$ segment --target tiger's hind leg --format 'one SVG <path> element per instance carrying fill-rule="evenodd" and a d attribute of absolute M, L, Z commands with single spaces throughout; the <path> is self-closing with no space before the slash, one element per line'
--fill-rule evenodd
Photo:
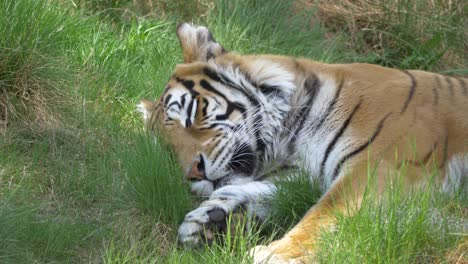
<path fill-rule="evenodd" d="M 324 195 L 315 206 L 311 208 L 298 224 L 281 239 L 273 242 L 267 246 L 258 246 L 252 249 L 249 255 L 253 257 L 254 263 L 258 264 L 263 263 L 310 263 L 313 259 L 314 250 L 321 230 L 328 230 L 334 226 L 336 222 L 335 216 L 338 212 L 347 215 L 352 215 L 360 206 L 366 190 L 369 174 L 374 180 L 377 195 L 384 192 L 388 176 L 398 174 L 394 167 L 383 160 L 374 171 L 369 173 L 369 161 L 364 161 L 350 169 L 350 171 L 338 179 Z M 410 173 L 422 173 L 422 169 L 412 169 Z"/>

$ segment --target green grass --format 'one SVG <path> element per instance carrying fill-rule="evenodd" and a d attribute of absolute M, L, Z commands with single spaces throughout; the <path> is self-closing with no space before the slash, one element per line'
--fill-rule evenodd
<path fill-rule="evenodd" d="M 167 224 L 175 224 L 181 222 L 187 211 L 191 210 L 191 200 L 188 191 L 188 183 L 183 181 L 183 176 L 182 169 L 178 167 L 176 162 L 171 152 L 160 141 L 156 142 L 147 134 L 133 135 L 134 141 L 127 145 L 122 156 L 123 167 L 127 175 L 127 180 L 126 184 L 131 194 L 141 210 L 145 212 L 153 215 L 155 219 Z"/>
<path fill-rule="evenodd" d="M 422 193 L 414 193 L 412 197 L 406 199 L 400 194 L 392 194 L 384 198 L 385 205 L 372 203 L 373 199 L 367 204 L 353 217 L 338 216 L 338 225 L 335 231 L 323 234 L 320 244 L 320 260 L 324 262 L 341 263 L 433 263 L 445 261 L 444 256 L 466 237 L 461 227 L 447 220 L 449 215 L 458 219 L 464 219 L 462 214 L 451 214 L 440 205 L 435 205 L 430 201 L 428 196 L 430 192 L 426 191 Z M 439 195 L 437 199 L 444 200 Z"/>
<path fill-rule="evenodd" d="M 154 143 L 152 138 L 141 132 L 142 122 L 134 107 L 141 97 L 152 99 L 160 94 L 175 65 L 181 61 L 181 52 L 174 29 L 180 17 L 188 17 L 194 9 L 198 15 L 188 19 L 210 26 L 215 36 L 227 49 L 244 53 L 272 53 L 307 57 L 327 62 L 370 61 L 373 57 L 345 47 L 350 38 L 346 31 L 332 37 L 318 21 L 314 10 L 295 10 L 291 17 L 289 1 L 215 1 L 194 1 L 187 5 L 180 1 L 144 1 L 158 7 L 152 11 L 140 6 L 131 6 L 135 1 L 63 1 L 5 0 L 0 2 L 0 263 L 239 263 L 254 244 L 265 243 L 287 231 L 320 195 L 318 188 L 300 173 L 293 178 L 279 181 L 278 191 L 273 197 L 272 216 L 261 234 L 253 230 L 233 237 L 227 236 L 226 242 L 195 250 L 180 249 L 176 244 L 177 226 L 183 217 L 195 204 L 170 153 L 162 143 Z M 414 260 L 421 255 L 430 260 L 444 259 L 446 252 L 456 250 L 463 237 L 443 228 L 435 228 L 425 220 L 433 207 L 457 218 L 466 217 L 465 201 L 430 202 L 416 196 L 383 206 L 368 204 L 353 218 L 342 218 L 336 231 L 325 235 L 320 256 L 347 264 L 346 254 L 354 254 L 354 261 L 374 261 L 389 263 Z M 433 56 L 430 49 L 420 49 L 423 56 Z M 377 260 L 367 254 L 368 250 L 380 253 Z M 416 61 L 414 65 L 424 66 L 426 61 Z M 403 57 L 398 67 L 403 66 L 408 57 Z M 132 15 L 121 11 L 126 8 L 133 11 Z M 402 228 L 388 229 L 390 223 Z M 210 11 L 196 9 L 206 5 Z"/>
<path fill-rule="evenodd" d="M 303 217 L 310 207 L 318 201 L 322 194 L 318 181 L 311 181 L 310 176 L 307 172 L 301 170 L 297 171 L 289 171 L 284 173 L 281 178 L 276 179 L 275 183 L 278 189 L 271 196 L 267 197 L 265 202 L 271 204 L 269 219 L 263 227 L 264 228 L 263 232 L 274 233 L 274 237 L 278 239 L 288 231 L 296 223 Z"/>
<path fill-rule="evenodd" d="M 383 193 L 379 194 L 368 190 L 363 199 L 361 208 L 351 217 L 341 214 L 337 214 L 338 224 L 333 231 L 325 231 L 320 240 L 318 257 L 321 262 L 342 263 L 437 263 L 448 261 L 446 255 L 466 238 L 466 217 L 461 206 L 465 201 L 463 197 L 456 195 L 451 196 L 441 191 L 431 181 L 420 189 L 414 189 L 408 193 L 403 188 L 401 181 L 405 175 L 405 168 L 394 174 L 394 181 Z M 370 186 L 375 185 L 374 178 L 370 172 L 368 181 Z M 376 195 L 381 195 L 381 200 L 376 199 Z"/>

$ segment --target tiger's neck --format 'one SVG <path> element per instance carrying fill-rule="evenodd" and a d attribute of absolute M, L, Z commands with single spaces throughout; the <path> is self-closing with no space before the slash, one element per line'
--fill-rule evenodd
<path fill-rule="evenodd" d="M 310 112 L 312 102 L 320 85 L 319 79 L 313 74 L 306 72 L 299 61 L 279 56 L 241 56 L 231 53 L 223 58 L 216 60 L 209 61 L 208 64 L 226 79 L 231 81 L 225 83 L 230 87 L 241 91 L 245 98 L 245 103 L 252 105 L 247 123 L 252 129 L 249 136 L 256 141 L 257 150 L 263 162 L 258 170 L 263 171 L 272 165 L 281 166 L 289 164 L 296 159 L 296 145 L 298 135 L 306 123 L 306 113 Z"/>
<path fill-rule="evenodd" d="M 259 62 L 253 64 L 264 68 L 262 72 L 269 72 L 274 71 L 277 73 L 271 76 L 272 79 L 262 76 L 256 75 L 257 80 L 261 80 L 260 84 L 256 85 L 257 89 L 255 95 L 261 106 L 261 123 L 254 128 L 258 131 L 257 147 L 262 155 L 263 161 L 261 170 L 264 172 L 272 169 L 272 167 L 281 167 L 287 165 L 296 164 L 297 156 L 297 143 L 299 135 L 307 123 L 307 115 L 310 111 L 315 97 L 321 84 L 319 78 L 313 73 L 309 74 L 297 73 L 274 67 L 281 67 L 271 60 L 267 66 L 274 69 L 265 69 L 267 65 Z"/>
<path fill-rule="evenodd" d="M 264 158 L 265 160 L 265 165 L 273 164 L 280 166 L 295 164 L 297 157 L 297 142 L 301 132 L 307 124 L 307 115 L 311 110 L 312 105 L 320 84 L 320 82 L 316 75 L 312 74 L 304 78 L 297 77 L 298 80 L 288 96 L 284 96 L 280 95 L 278 99 L 272 101 L 272 103 L 268 103 L 270 108 L 269 113 L 278 113 L 272 118 L 276 118 L 275 122 L 270 122 L 262 126 L 264 128 L 261 134 L 264 135 L 264 139 L 266 143 Z M 278 101 L 285 100 L 282 102 Z"/>

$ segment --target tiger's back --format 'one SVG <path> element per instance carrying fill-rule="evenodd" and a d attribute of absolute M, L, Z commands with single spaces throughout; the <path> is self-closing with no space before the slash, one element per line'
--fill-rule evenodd
<path fill-rule="evenodd" d="M 417 70 L 405 71 L 368 64 L 324 64 L 305 59 L 277 56 L 240 56 L 227 54 L 225 60 L 233 62 L 248 73 L 250 68 L 260 65 L 259 61 L 267 61 L 274 66 L 262 66 L 264 71 L 273 72 L 276 64 L 294 73 L 294 84 L 299 90 L 291 97 L 290 106 L 297 111 L 290 116 L 303 116 L 295 121 L 304 123 L 289 136 L 282 140 L 286 143 L 277 143 L 277 151 L 285 154 L 279 156 L 291 155 L 295 151 L 300 152 L 304 163 L 313 174 L 323 178 L 327 187 L 339 176 L 346 162 L 356 163 L 360 160 L 368 160 L 369 155 L 381 160 L 392 161 L 396 167 L 407 165 L 409 178 L 420 175 L 410 170 L 435 169 L 446 171 L 451 160 L 455 159 L 462 170 L 467 170 L 468 136 L 468 78 L 458 78 Z M 308 83 L 312 75 L 314 79 L 316 87 Z M 295 124 L 289 124 L 290 129 Z M 407 179 L 412 182 L 416 179 Z"/>

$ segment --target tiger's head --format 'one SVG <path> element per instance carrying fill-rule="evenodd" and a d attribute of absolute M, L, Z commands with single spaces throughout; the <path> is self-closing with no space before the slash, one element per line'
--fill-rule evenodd
<path fill-rule="evenodd" d="M 268 98 L 264 94 L 259 97 L 255 94 L 258 88 L 249 77 L 245 75 L 235 66 L 226 71 L 220 70 L 220 60 L 226 61 L 225 57 L 230 57 L 229 53 L 215 40 L 207 28 L 194 26 L 189 24 L 182 24 L 177 27 L 177 33 L 183 52 L 184 63 L 177 66 L 160 98 L 155 102 L 142 100 L 138 107 L 143 114 L 147 128 L 154 131 L 172 146 L 189 180 L 215 183 L 230 175 L 252 176 L 260 169 L 266 146 L 265 135 L 261 135 L 261 127 L 266 122 L 271 121 L 262 119 L 260 108 Z"/>

